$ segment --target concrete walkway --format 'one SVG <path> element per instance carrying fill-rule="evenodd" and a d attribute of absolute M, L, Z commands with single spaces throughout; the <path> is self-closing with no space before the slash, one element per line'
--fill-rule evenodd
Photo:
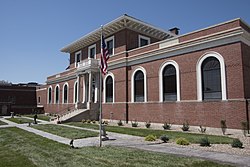
<path fill-rule="evenodd" d="M 161 144 L 146 142 L 145 143 L 144 138 L 140 137 L 122 134 L 113 133 L 111 132 L 107 132 L 108 134 L 109 140 L 103 142 L 103 146 L 119 146 L 139 149 L 144 150 L 164 153 L 178 155 L 178 156 L 195 157 L 205 159 L 222 163 L 230 164 L 232 165 L 245 167 L 250 166 L 250 157 L 248 156 L 232 155 L 234 154 L 214 152 L 200 150 L 187 147 L 181 147 L 171 146 L 167 144 Z M 0 128 L 7 127 L 16 127 L 36 134 L 49 139 L 65 144 L 69 145 L 70 139 L 69 139 L 55 135 L 35 129 L 28 127 L 28 124 L 17 124 L 9 121 L 1 117 L 0 120 L 9 124 L 10 125 L 4 125 L 0 126 Z M 74 140 L 74 146 L 76 147 L 95 146 L 99 146 L 99 137 L 92 137 L 90 138 L 82 139 L 78 139 Z M 79 129 L 90 130 L 90 129 L 83 128 L 66 125 L 59 125 L 64 126 L 71 127 Z M 92 130 L 90 131 L 94 131 L 98 132 L 98 130 Z M 50 123 L 48 122 L 42 122 L 45 123 Z"/>

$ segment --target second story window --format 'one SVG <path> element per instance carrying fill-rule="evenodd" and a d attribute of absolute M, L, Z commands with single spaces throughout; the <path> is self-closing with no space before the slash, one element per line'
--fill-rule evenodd
<path fill-rule="evenodd" d="M 139 36 L 139 47 L 145 46 L 150 44 L 150 38 L 140 35 Z"/>
<path fill-rule="evenodd" d="M 75 53 L 75 67 L 78 67 L 78 64 L 81 60 L 81 51 L 79 51 Z"/>
<path fill-rule="evenodd" d="M 106 39 L 105 40 L 107 46 L 108 52 L 110 56 L 113 55 L 114 55 L 114 36 L 110 37 Z"/>
<path fill-rule="evenodd" d="M 96 57 L 96 44 L 89 46 L 88 49 L 88 58 L 92 58 L 95 59 Z"/>

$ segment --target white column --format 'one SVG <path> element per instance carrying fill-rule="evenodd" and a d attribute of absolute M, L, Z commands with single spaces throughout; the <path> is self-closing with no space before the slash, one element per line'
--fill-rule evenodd
<path fill-rule="evenodd" d="M 93 73 L 89 72 L 89 91 L 88 94 L 89 92 L 88 96 L 89 96 L 88 102 L 92 102 L 92 74 Z"/>
<path fill-rule="evenodd" d="M 83 75 L 82 79 L 83 77 L 83 102 L 82 100 L 83 103 L 86 102 L 86 91 L 85 90 L 86 86 L 85 81 L 86 83 L 85 79 L 85 75 Z"/>
<path fill-rule="evenodd" d="M 80 101 L 80 75 L 78 75 L 77 78 L 77 103 L 81 102 Z"/>
<path fill-rule="evenodd" d="M 100 81 L 99 76 L 96 72 L 95 79 L 95 102 L 96 104 L 99 100 L 99 91 L 98 91 L 100 86 L 99 85 L 99 79 Z"/>

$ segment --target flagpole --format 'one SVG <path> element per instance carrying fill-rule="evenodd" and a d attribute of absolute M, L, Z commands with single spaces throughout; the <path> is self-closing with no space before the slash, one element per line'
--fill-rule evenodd
<path fill-rule="evenodd" d="M 99 93 L 100 97 L 100 99 L 99 102 L 100 100 L 100 105 L 99 109 L 100 107 L 99 120 L 99 129 L 100 137 L 99 146 L 102 147 L 102 78 L 101 63 L 101 57 L 100 60 L 100 65 L 99 70 L 100 80 L 99 84 L 100 82 L 100 86 L 99 90 L 100 94 Z M 102 36 L 103 26 L 101 26 L 101 49 L 102 47 Z M 101 55 L 102 53 L 102 48 L 101 50 Z"/>

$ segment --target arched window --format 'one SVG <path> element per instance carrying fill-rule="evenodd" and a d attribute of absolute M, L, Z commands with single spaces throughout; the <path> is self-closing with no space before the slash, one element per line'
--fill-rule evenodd
<path fill-rule="evenodd" d="M 218 59 L 214 57 L 207 57 L 203 62 L 201 67 L 202 77 L 202 98 L 203 100 L 216 99 L 222 99 L 221 82 L 221 72 L 220 63 Z"/>
<path fill-rule="evenodd" d="M 78 101 L 78 84 L 79 83 L 75 82 L 74 87 L 74 103 L 77 103 Z"/>
<path fill-rule="evenodd" d="M 49 87 L 48 92 L 48 104 L 51 104 L 52 102 L 52 87 Z"/>
<path fill-rule="evenodd" d="M 58 104 L 59 102 L 59 90 L 60 92 L 58 84 L 55 89 L 55 104 Z"/>
<path fill-rule="evenodd" d="M 144 102 L 144 75 L 142 71 L 139 70 L 135 73 L 134 78 L 134 96 L 135 98 L 134 97 L 135 102 Z"/>
<path fill-rule="evenodd" d="M 68 103 L 68 84 L 65 84 L 63 88 L 63 103 Z"/>
<path fill-rule="evenodd" d="M 106 90 L 105 88 L 106 92 L 106 102 L 113 102 L 113 78 L 110 76 L 109 75 L 106 79 Z"/>
<path fill-rule="evenodd" d="M 170 64 L 166 66 L 163 71 L 163 81 L 162 79 L 163 85 L 163 101 L 176 101 L 177 99 L 177 91 L 176 74 L 176 70 L 174 66 Z"/>

